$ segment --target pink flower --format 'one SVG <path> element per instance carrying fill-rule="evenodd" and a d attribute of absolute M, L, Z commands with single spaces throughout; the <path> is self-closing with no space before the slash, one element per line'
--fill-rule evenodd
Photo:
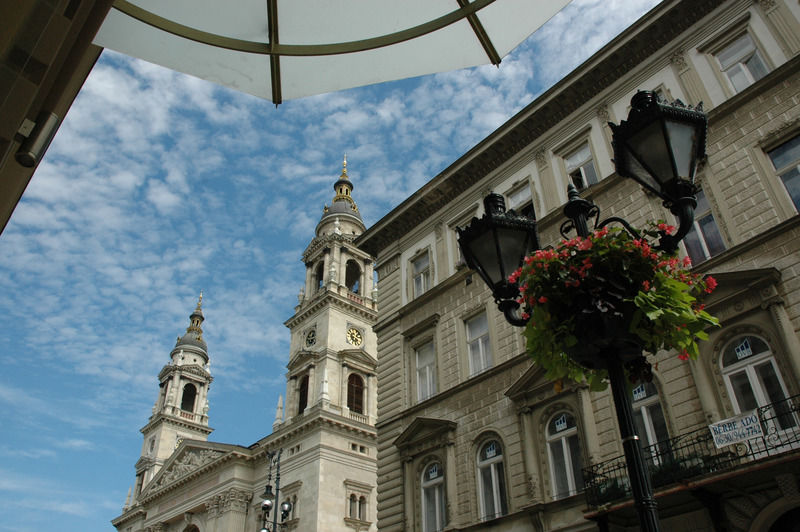
<path fill-rule="evenodd" d="M 547 297 L 543 296 L 541 296 L 538 300 L 539 303 L 543 304 L 547 302 L 548 301 Z"/>
<path fill-rule="evenodd" d="M 592 248 L 592 241 L 589 239 L 583 239 L 578 245 L 578 249 L 581 250 L 588 250 Z"/>
<path fill-rule="evenodd" d="M 672 234 L 675 230 L 675 227 L 671 225 L 665 224 L 667 223 L 659 223 L 657 227 L 658 229 L 668 235 Z"/>
<path fill-rule="evenodd" d="M 683 258 L 683 266 L 686 267 L 690 267 L 692 264 L 691 258 L 688 256 L 687 256 Z"/>
<path fill-rule="evenodd" d="M 685 349 L 684 348 L 678 356 L 679 359 L 683 361 L 685 361 L 689 359 L 690 357 L 688 351 Z"/>
<path fill-rule="evenodd" d="M 649 291 L 650 289 L 650 284 L 648 280 L 644 280 L 642 283 L 642 285 L 645 291 Z"/>
<path fill-rule="evenodd" d="M 709 275 L 705 279 L 706 287 L 705 291 L 706 293 L 710 293 L 716 288 L 718 283 L 717 282 L 715 278 Z"/>

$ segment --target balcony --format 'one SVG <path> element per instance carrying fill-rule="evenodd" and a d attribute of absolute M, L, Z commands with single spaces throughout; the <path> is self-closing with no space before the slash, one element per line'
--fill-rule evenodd
<path fill-rule="evenodd" d="M 669 490 L 667 486 L 682 485 L 692 490 L 717 484 L 716 490 L 721 492 L 725 479 L 757 469 L 763 471 L 770 466 L 770 459 L 782 455 L 788 459 L 796 460 L 800 450 L 800 394 L 757 409 L 763 434 L 752 439 L 717 449 L 708 427 L 662 441 L 643 449 L 646 462 L 650 470 L 653 487 L 660 506 L 662 497 L 666 497 L 667 492 L 679 492 L 678 488 Z M 584 491 L 590 510 L 607 509 L 632 498 L 624 455 L 583 469 Z M 779 468 L 784 461 L 778 461 L 772 466 Z M 596 513 L 586 517 L 594 518 Z"/>

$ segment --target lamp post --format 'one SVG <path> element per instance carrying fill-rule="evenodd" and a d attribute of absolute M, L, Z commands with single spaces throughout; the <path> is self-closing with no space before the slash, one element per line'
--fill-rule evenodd
<path fill-rule="evenodd" d="M 269 523 L 269 516 L 277 501 L 280 493 L 280 458 L 283 450 L 282 448 L 277 451 L 267 451 L 267 455 L 269 466 L 269 471 L 265 491 L 262 495 L 262 527 L 260 532 L 277 532 L 285 530 L 287 525 L 285 521 L 291 511 L 292 507 L 290 501 L 285 501 L 280 505 L 281 515 L 281 523 L 277 522 L 278 511 L 274 511 L 272 523 Z M 276 466 L 275 487 L 275 491 L 273 494 L 271 483 L 273 462 Z"/>
<path fill-rule="evenodd" d="M 679 102 L 665 103 L 653 92 L 640 91 L 633 97 L 628 118 L 619 125 L 611 124 L 616 169 L 621 176 L 631 178 L 661 198 L 665 207 L 676 216 L 679 226 L 675 234 L 661 233 L 658 248 L 668 252 L 676 251 L 679 243 L 692 227 L 696 203 L 694 178 L 699 163 L 705 156 L 707 118 L 701 107 L 693 108 Z M 459 243 L 467 265 L 478 273 L 491 289 L 499 308 L 511 325 L 524 326 L 527 321 L 520 312 L 518 286 L 508 281 L 508 276 L 522 265 L 525 256 L 539 248 L 536 219 L 518 215 L 512 210 L 506 211 L 502 196 L 490 194 L 484 199 L 485 213 L 481 219 L 474 218 L 468 227 L 458 229 Z M 625 381 L 625 365 L 638 374 L 649 375 L 649 367 L 639 347 L 636 353 L 622 353 L 619 348 L 607 348 L 600 353 L 597 366 L 607 369 L 617 414 L 631 487 L 641 527 L 644 532 L 659 532 L 657 508 L 647 467 L 634 423 L 632 403 Z M 589 223 L 594 218 L 593 228 L 603 227 L 610 223 L 619 223 L 638 239 L 638 234 L 624 219 L 613 217 L 599 222 L 600 209 L 591 202 L 582 198 L 571 184 L 568 189 L 569 200 L 562 211 L 568 219 L 561 227 L 562 236 L 573 230 L 581 237 L 587 237 L 591 231 Z"/>

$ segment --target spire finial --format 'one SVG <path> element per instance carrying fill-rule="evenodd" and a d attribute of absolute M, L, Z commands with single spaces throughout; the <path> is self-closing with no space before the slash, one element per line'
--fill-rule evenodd
<path fill-rule="evenodd" d="M 203 295 L 203 291 L 201 290 L 199 294 L 198 302 L 197 305 L 196 310 L 202 310 L 202 303 Z"/>
<path fill-rule="evenodd" d="M 342 173 L 340 177 L 347 179 L 348 178 L 347 171 L 347 159 L 346 152 L 344 153 L 343 164 L 343 168 Z"/>

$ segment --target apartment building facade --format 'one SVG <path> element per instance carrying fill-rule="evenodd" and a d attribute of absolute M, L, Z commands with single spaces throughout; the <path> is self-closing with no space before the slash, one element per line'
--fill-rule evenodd
<path fill-rule="evenodd" d="M 800 416 L 795 412 L 800 392 L 800 72 L 800 6 L 796 0 L 664 1 L 357 238 L 358 247 L 377 258 L 380 298 L 376 326 L 378 361 L 377 518 L 380 531 L 490 530 L 636 530 L 636 516 L 625 479 L 623 454 L 610 391 L 594 392 L 579 384 L 555 388 L 526 354 L 521 330 L 508 324 L 497 309 L 485 284 L 462 263 L 455 231 L 483 212 L 482 199 L 490 190 L 504 195 L 509 208 L 537 216 L 542 245 L 556 244 L 569 182 L 600 207 L 604 216 L 619 216 L 640 227 L 650 220 L 672 219 L 659 200 L 614 172 L 610 126 L 626 118 L 632 96 L 639 90 L 654 90 L 663 98 L 703 106 L 709 117 L 707 157 L 699 175 L 695 225 L 679 252 L 692 258 L 695 271 L 714 274 L 720 287 L 705 303 L 722 324 L 701 347 L 701 358 L 686 363 L 668 351 L 648 355 L 655 368 L 653 382 L 632 389 L 640 437 L 646 448 L 664 530 L 791 530 L 800 515 L 799 471 Z M 760 414 L 762 437 L 718 450 L 709 437 L 708 425 L 754 409 Z"/>

